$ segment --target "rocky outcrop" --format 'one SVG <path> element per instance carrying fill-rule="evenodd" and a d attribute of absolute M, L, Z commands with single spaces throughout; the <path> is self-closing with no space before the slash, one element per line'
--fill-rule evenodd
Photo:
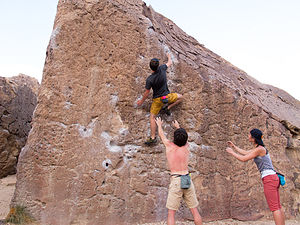
<path fill-rule="evenodd" d="M 0 178 L 12 174 L 16 173 L 16 168 L 18 157 L 22 147 L 24 147 L 27 139 L 28 134 L 31 128 L 32 115 L 37 103 L 37 93 L 39 86 L 38 80 L 25 75 L 21 74 L 11 78 L 6 78 L 0 77 L 0 116 L 1 114 L 0 126 Z"/>
<path fill-rule="evenodd" d="M 184 94 L 185 102 L 173 110 L 171 119 L 163 116 L 168 137 L 173 138 L 169 120 L 176 118 L 188 131 L 191 150 L 191 161 L 189 166 L 192 173 L 200 204 L 199 209 L 205 220 L 232 218 L 247 220 L 271 216 L 264 198 L 260 177 L 253 162 L 240 163 L 225 153 L 226 141 L 231 140 L 249 149 L 248 133 L 254 126 L 264 131 L 264 140 L 270 152 L 275 168 L 287 176 L 287 185 L 281 192 L 281 199 L 288 218 L 299 214 L 299 173 L 299 143 L 300 109 L 299 102 L 283 91 L 260 83 L 249 76 L 187 35 L 171 21 L 149 8 L 140 0 L 60 0 L 54 28 L 48 48 L 42 86 L 38 96 L 39 100 L 28 141 L 21 153 L 18 165 L 17 186 L 12 205 L 18 204 L 26 206 L 41 224 L 132 224 L 165 220 L 167 211 L 165 207 L 169 175 L 162 142 L 152 148 L 142 145 L 149 132 L 149 117 L 150 99 L 140 108 L 136 108 L 134 103 L 144 90 L 145 80 L 150 73 L 149 61 L 153 56 L 166 61 L 165 51 L 171 51 L 174 64 L 168 71 L 169 86 L 172 91 Z M 178 218 L 190 218 L 190 213 L 183 206 L 178 213 Z"/>

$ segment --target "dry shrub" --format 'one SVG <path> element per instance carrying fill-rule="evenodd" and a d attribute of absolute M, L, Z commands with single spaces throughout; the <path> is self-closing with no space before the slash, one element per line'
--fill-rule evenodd
<path fill-rule="evenodd" d="M 30 214 L 29 214 L 24 206 L 16 206 L 12 208 L 11 207 L 10 211 L 5 220 L 6 223 L 19 224 L 25 224 L 34 222 L 34 220 Z"/>

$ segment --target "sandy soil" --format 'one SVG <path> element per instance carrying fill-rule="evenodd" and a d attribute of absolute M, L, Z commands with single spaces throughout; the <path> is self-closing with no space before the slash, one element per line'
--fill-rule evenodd
<path fill-rule="evenodd" d="M 205 223 L 202 224 L 207 225 L 273 225 L 276 224 L 272 221 L 250 221 L 244 222 L 233 220 L 229 219 L 231 220 L 216 221 Z M 286 221 L 286 225 L 300 225 L 300 221 L 292 220 L 288 220 L 290 221 Z M 139 224 L 142 225 L 167 225 L 166 221 L 161 223 L 155 223 Z M 176 225 L 194 225 L 194 223 L 192 222 L 177 222 Z"/>
<path fill-rule="evenodd" d="M 4 178 L 0 179 L 0 220 L 5 218 L 7 215 L 9 211 L 9 205 L 14 192 L 16 181 L 16 177 L 15 175 L 11 175 Z"/>
<path fill-rule="evenodd" d="M 0 220 L 4 219 L 7 215 L 9 211 L 9 205 L 14 192 L 16 181 L 16 177 L 17 176 L 13 175 L 0 179 Z M 205 223 L 203 224 L 208 225 L 274 225 L 274 221 L 262 221 L 244 222 L 232 220 L 225 220 L 221 221 L 216 221 Z M 288 221 L 286 221 L 286 225 L 300 225 L 300 221 L 292 220 Z M 175 224 L 180 225 L 192 225 L 195 223 L 191 222 L 178 222 Z M 166 222 L 163 222 L 159 223 L 152 223 L 142 224 L 145 225 L 166 225 Z"/>

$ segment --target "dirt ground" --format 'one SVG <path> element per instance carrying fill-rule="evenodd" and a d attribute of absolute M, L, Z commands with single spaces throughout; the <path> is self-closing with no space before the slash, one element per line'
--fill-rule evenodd
<path fill-rule="evenodd" d="M 0 179 L 0 220 L 5 218 L 7 215 L 9 211 L 9 205 L 15 189 L 16 180 L 16 176 L 15 175 L 11 175 L 4 178 Z"/>
<path fill-rule="evenodd" d="M 16 181 L 16 175 L 12 175 L 7 177 L 0 179 L 0 220 L 4 220 L 7 215 L 9 211 L 9 205 L 14 192 Z M 225 220 L 221 221 L 216 221 L 205 223 L 203 224 L 208 225 L 274 225 L 274 221 L 254 221 L 244 222 L 232 220 Z M 292 220 L 288 220 L 290 221 L 286 221 L 286 225 L 300 225 L 300 221 Z M 178 222 L 175 224 L 180 225 L 192 225 L 195 223 L 191 222 Z M 142 224 L 145 225 L 165 225 L 168 223 L 164 222 L 160 222 L 162 223 L 152 223 Z"/>
<path fill-rule="evenodd" d="M 202 224 L 207 225 L 273 225 L 276 224 L 272 221 L 250 221 L 244 222 L 233 220 L 228 220 L 216 221 L 205 223 Z M 300 225 L 300 221 L 292 220 L 288 220 L 290 221 L 286 221 L 286 225 Z M 176 225 L 194 225 L 194 223 L 192 222 L 176 222 Z M 167 225 L 167 223 L 166 222 L 162 222 L 160 223 L 155 223 L 139 224 L 142 225 Z"/>

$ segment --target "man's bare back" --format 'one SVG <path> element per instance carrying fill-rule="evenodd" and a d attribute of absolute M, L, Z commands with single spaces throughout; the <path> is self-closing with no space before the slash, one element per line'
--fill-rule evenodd
<path fill-rule="evenodd" d="M 188 167 L 189 155 L 188 144 L 184 145 L 186 146 L 179 147 L 170 141 L 169 142 L 166 147 L 166 153 L 168 164 L 171 174 L 175 174 L 182 175 L 188 174 Z"/>

